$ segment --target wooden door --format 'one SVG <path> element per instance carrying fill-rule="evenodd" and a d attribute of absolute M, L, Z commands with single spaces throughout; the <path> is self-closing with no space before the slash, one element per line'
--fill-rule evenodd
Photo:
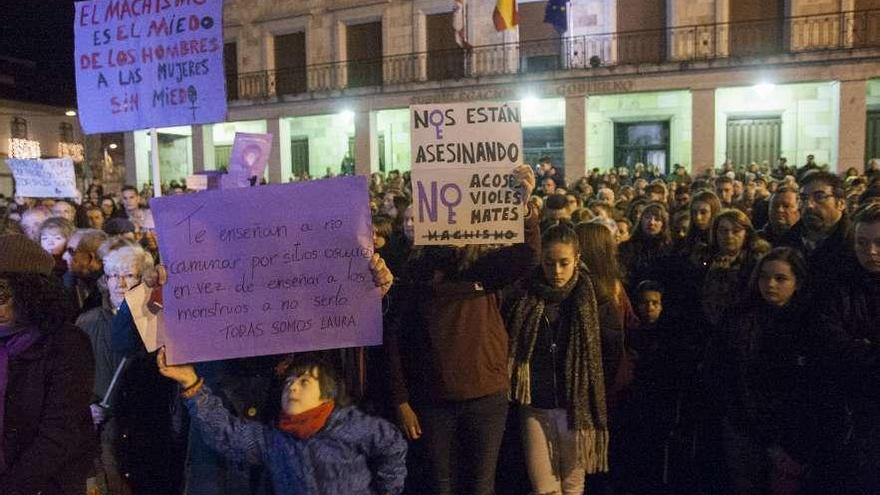
<path fill-rule="evenodd" d="M 292 174 L 297 177 L 301 177 L 310 174 L 309 157 L 309 141 L 307 137 L 291 138 L 291 160 Z"/>
<path fill-rule="evenodd" d="M 274 40 L 275 74 L 276 95 L 283 95 L 303 93 L 307 91 L 306 62 L 306 37 L 304 32 L 298 32 L 275 36 Z"/>
<path fill-rule="evenodd" d="M 634 63 L 659 63 L 665 59 L 667 23 L 665 0 L 628 0 L 625 9 L 617 8 L 617 31 L 618 61 L 623 64 Z"/>
<path fill-rule="evenodd" d="M 427 47 L 427 74 L 429 80 L 461 79 L 465 74 L 465 61 L 464 50 L 456 44 L 452 21 L 452 13 L 426 15 Z"/>
<path fill-rule="evenodd" d="M 224 51 L 223 55 L 224 65 L 224 71 L 226 79 L 226 83 L 227 99 L 231 101 L 237 100 L 239 95 L 238 88 L 237 50 L 236 42 L 224 43 Z"/>
<path fill-rule="evenodd" d="M 537 72 L 562 69 L 562 42 L 559 34 L 550 23 L 543 22 L 547 1 L 538 1 L 519 5 L 520 60 L 522 69 L 528 72 Z"/>
<path fill-rule="evenodd" d="M 346 35 L 348 87 L 358 87 L 382 85 L 382 22 L 367 23 L 347 26 Z"/>
<path fill-rule="evenodd" d="M 775 164 L 780 155 L 781 131 L 782 121 L 781 117 L 772 117 L 750 118 L 728 118 L 727 127 L 727 158 L 737 165 L 747 165 L 753 162 L 760 163 L 764 161 Z"/>
<path fill-rule="evenodd" d="M 780 52 L 782 48 L 782 40 L 784 16 L 784 0 L 737 0 L 730 3 L 730 55 L 735 56 L 750 56 L 771 54 Z"/>

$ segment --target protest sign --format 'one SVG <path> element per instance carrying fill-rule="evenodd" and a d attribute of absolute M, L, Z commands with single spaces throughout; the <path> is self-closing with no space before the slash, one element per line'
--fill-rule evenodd
<path fill-rule="evenodd" d="M 523 242 L 524 229 L 523 218 L 525 213 L 522 193 L 512 172 L 522 161 L 522 137 L 519 102 L 501 103 L 475 102 L 466 103 L 421 105 L 411 106 L 412 182 L 416 245 L 510 244 Z"/>
<path fill-rule="evenodd" d="M 186 177 L 186 189 L 193 191 L 201 191 L 214 189 L 218 189 L 220 185 L 221 176 L 226 175 L 219 171 L 203 171 L 190 175 Z"/>
<path fill-rule="evenodd" d="M 76 197 L 80 194 L 77 189 L 73 162 L 69 157 L 59 159 L 29 160 L 9 159 L 5 160 L 14 175 L 16 195 L 27 197 L 40 197 L 71 198 Z"/>
<path fill-rule="evenodd" d="M 374 249 L 366 177 L 347 177 L 320 181 L 211 191 L 195 194 L 163 197 L 151 200 L 160 241 L 160 252 L 169 277 L 163 292 L 166 332 L 164 337 L 170 364 L 312 350 L 381 344 L 381 316 L 380 291 L 374 285 L 368 264 Z"/>
<path fill-rule="evenodd" d="M 236 131 L 230 156 L 227 175 L 223 176 L 221 180 L 221 188 L 225 189 L 239 187 L 248 187 L 256 184 L 263 175 L 268 162 L 272 139 L 272 134 L 248 133 L 240 133 Z"/>
<path fill-rule="evenodd" d="M 93 0 L 75 2 L 75 60 L 78 106 L 81 124 L 86 133 L 114 132 L 159 127 L 217 122 L 225 119 L 227 109 L 223 65 L 222 0 L 145 1 L 124 0 Z"/>
<path fill-rule="evenodd" d="M 152 291 L 157 289 L 152 289 L 143 283 L 125 293 L 125 299 L 127 303 L 137 330 L 141 338 L 147 352 L 155 352 L 162 344 L 162 339 L 161 335 L 164 335 L 164 313 L 161 311 L 154 311 L 149 304 Z"/>

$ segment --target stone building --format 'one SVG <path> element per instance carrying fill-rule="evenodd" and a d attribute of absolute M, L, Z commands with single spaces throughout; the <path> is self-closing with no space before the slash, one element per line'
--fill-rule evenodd
<path fill-rule="evenodd" d="M 567 30 L 561 35 L 543 20 L 546 1 L 519 1 L 519 27 L 498 33 L 491 22 L 495 0 L 468 0 L 464 26 L 471 49 L 459 48 L 452 31 L 452 0 L 228 0 L 225 4 L 225 57 L 229 111 L 226 123 L 159 129 L 162 180 L 182 179 L 191 172 L 221 168 L 227 163 L 234 132 L 271 132 L 275 137 L 268 173 L 271 182 L 284 182 L 294 175 L 338 173 L 344 160 L 353 159 L 357 173 L 410 169 L 408 105 L 439 101 L 522 100 L 526 160 L 549 154 L 573 178 L 590 168 L 647 163 L 669 170 L 676 162 L 694 171 L 730 160 L 736 163 L 773 162 L 780 156 L 801 165 L 808 154 L 838 170 L 863 167 L 867 158 L 880 156 L 880 75 L 880 0 L 570 0 Z M 126 133 L 126 180 L 139 185 L 149 180 L 149 138 L 146 132 Z"/>

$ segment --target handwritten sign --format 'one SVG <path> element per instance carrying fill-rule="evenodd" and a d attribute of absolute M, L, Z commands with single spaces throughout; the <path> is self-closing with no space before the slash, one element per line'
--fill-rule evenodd
<path fill-rule="evenodd" d="M 86 133 L 113 132 L 158 127 L 216 122 L 224 120 L 227 110 L 223 67 L 222 0 L 93 0 L 76 2 L 74 23 L 77 96 L 81 123 Z"/>
<path fill-rule="evenodd" d="M 221 188 L 247 187 L 255 184 L 263 175 L 268 162 L 272 140 L 272 134 L 252 133 L 242 133 L 236 132 L 234 139 L 229 161 L 228 172 L 221 180 Z"/>
<path fill-rule="evenodd" d="M 71 158 L 31 160 L 7 159 L 6 162 L 14 175 L 17 195 L 28 197 L 40 197 L 71 198 L 79 195 L 76 185 L 74 166 Z"/>
<path fill-rule="evenodd" d="M 509 244 L 523 242 L 523 195 L 511 171 L 522 162 L 522 135 L 519 102 L 501 103 L 478 102 L 476 103 L 440 104 L 411 106 L 412 179 L 416 245 Z"/>
<path fill-rule="evenodd" d="M 374 285 L 368 265 L 374 249 L 366 177 L 347 177 L 313 182 L 208 191 L 197 194 L 164 197 L 150 200 L 157 224 L 161 255 L 169 277 L 163 293 L 169 363 L 182 363 L 311 350 L 381 344 L 381 317 L 380 291 Z"/>

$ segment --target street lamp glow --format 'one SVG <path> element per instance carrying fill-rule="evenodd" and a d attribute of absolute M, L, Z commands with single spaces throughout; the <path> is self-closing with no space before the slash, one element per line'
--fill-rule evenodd
<path fill-rule="evenodd" d="M 765 82 L 757 84 L 753 88 L 754 90 L 760 97 L 765 98 L 771 95 L 775 88 L 775 84 Z"/>
<path fill-rule="evenodd" d="M 118 148 L 118 145 L 115 143 L 110 143 L 108 147 L 109 149 L 114 150 Z"/>
<path fill-rule="evenodd" d="M 522 97 L 521 102 L 522 111 L 525 116 L 526 113 L 530 114 L 537 111 L 540 103 L 538 98 L 530 93 Z"/>
<path fill-rule="evenodd" d="M 65 112 L 65 114 L 66 116 L 71 117 L 75 117 L 77 114 L 76 110 L 70 109 Z"/>
<path fill-rule="evenodd" d="M 354 111 L 353 111 L 349 109 L 346 109 L 339 112 L 339 116 L 346 121 L 353 121 L 355 115 Z"/>

